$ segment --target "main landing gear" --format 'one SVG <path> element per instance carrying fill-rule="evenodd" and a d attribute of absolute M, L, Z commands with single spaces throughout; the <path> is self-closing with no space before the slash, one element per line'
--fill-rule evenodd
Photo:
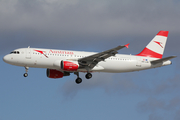
<path fill-rule="evenodd" d="M 28 76 L 28 72 L 27 74 L 29 67 L 25 67 L 26 73 L 23 74 L 24 77 L 27 77 Z"/>
<path fill-rule="evenodd" d="M 79 76 L 79 72 L 76 72 L 73 74 L 77 75 L 77 79 L 74 81 L 78 84 L 79 84 L 83 81 L 82 80 Z"/>
<path fill-rule="evenodd" d="M 77 75 L 77 79 L 74 81 L 78 84 L 79 84 L 83 81 L 82 80 L 79 76 L 79 72 L 75 72 L 74 74 Z M 91 73 L 87 73 L 85 76 L 87 80 L 88 79 L 92 78 L 92 74 Z"/>

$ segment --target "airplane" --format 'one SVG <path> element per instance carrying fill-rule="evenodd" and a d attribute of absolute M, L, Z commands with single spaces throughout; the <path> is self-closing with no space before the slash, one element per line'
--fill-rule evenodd
<path fill-rule="evenodd" d="M 74 73 L 78 78 L 74 81 L 78 84 L 82 82 L 82 80 L 79 76 L 79 72 L 83 72 L 87 74 L 84 76 L 88 79 L 92 78 L 92 72 L 104 72 L 115 73 L 130 72 L 143 70 L 160 67 L 172 64 L 171 59 L 178 56 L 173 56 L 162 58 L 164 51 L 169 31 L 165 31 L 161 30 L 139 54 L 133 55 L 117 54 L 120 49 L 124 48 L 128 48 L 129 44 L 124 45 L 113 48 L 99 53 L 93 52 L 87 52 L 67 50 L 46 49 L 36 48 L 20 48 L 13 51 L 9 54 L 3 57 L 4 62 L 12 65 L 25 67 L 24 77 L 28 77 L 28 71 L 29 67 L 38 68 L 46 68 L 46 74 L 48 78 L 62 78 L 71 74 L 69 73 Z"/>

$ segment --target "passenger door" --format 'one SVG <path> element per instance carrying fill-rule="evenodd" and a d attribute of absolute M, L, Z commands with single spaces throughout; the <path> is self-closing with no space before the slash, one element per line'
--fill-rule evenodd
<path fill-rule="evenodd" d="M 32 49 L 28 48 L 26 50 L 26 59 L 31 59 L 31 50 Z"/>

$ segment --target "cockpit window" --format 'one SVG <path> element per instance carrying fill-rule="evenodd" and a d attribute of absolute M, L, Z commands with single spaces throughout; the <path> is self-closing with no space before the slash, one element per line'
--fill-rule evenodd
<path fill-rule="evenodd" d="M 14 52 L 14 51 L 10 53 L 11 54 L 15 53 Z"/>
<path fill-rule="evenodd" d="M 20 54 L 20 52 L 18 51 L 13 51 L 9 54 Z"/>

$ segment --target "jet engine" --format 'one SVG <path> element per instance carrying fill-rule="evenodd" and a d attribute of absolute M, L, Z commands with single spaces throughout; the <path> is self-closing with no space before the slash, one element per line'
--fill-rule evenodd
<path fill-rule="evenodd" d="M 74 61 L 61 61 L 61 69 L 67 71 L 76 71 L 79 67 L 79 66 L 78 62 Z"/>
<path fill-rule="evenodd" d="M 68 72 L 64 72 L 64 73 L 60 71 L 53 69 L 47 69 L 47 70 L 46 74 L 48 78 L 54 78 L 54 79 L 58 78 L 62 78 L 64 76 L 68 76 L 71 74 Z"/>

